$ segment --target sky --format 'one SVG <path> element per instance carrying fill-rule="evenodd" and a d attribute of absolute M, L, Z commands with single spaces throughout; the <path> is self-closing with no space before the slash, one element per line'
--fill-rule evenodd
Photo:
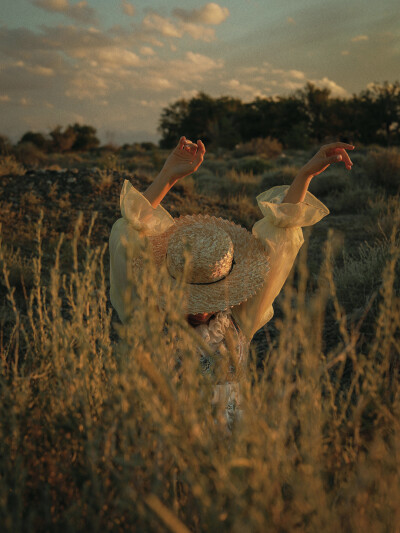
<path fill-rule="evenodd" d="M 58 125 L 65 126 L 77 122 L 94 126 L 102 142 L 124 143 L 159 140 L 157 129 L 162 109 L 181 98 L 189 99 L 201 91 L 216 97 L 227 95 L 250 101 L 258 97 L 290 94 L 310 81 L 321 87 L 329 87 L 333 96 L 348 97 L 365 89 L 373 82 L 400 80 L 400 6 L 398 0 L 225 0 L 217 3 L 195 0 L 108 0 L 0 0 L 0 132 L 15 142 L 27 131 L 39 131 L 45 134 Z"/>

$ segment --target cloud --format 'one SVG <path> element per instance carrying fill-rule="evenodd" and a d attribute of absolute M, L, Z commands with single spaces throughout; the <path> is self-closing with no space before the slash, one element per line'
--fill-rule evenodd
<path fill-rule="evenodd" d="M 76 58 L 91 62 L 92 66 L 96 67 L 99 66 L 102 68 L 109 68 L 115 70 L 121 67 L 135 67 L 140 65 L 141 61 L 139 57 L 135 53 L 120 46 L 105 46 L 107 47 L 97 48 L 90 50 L 84 48 L 80 48 L 72 51 L 72 55 Z"/>
<path fill-rule="evenodd" d="M 70 18 L 78 22 L 87 23 L 96 23 L 96 17 L 95 10 L 89 6 L 86 0 L 82 0 L 73 4 L 66 0 L 32 0 L 33 5 L 52 13 L 61 13 Z"/>
<path fill-rule="evenodd" d="M 142 23 L 142 28 L 149 33 L 156 32 L 165 37 L 177 38 L 181 38 L 186 34 L 193 38 L 195 40 L 201 40 L 206 42 L 210 42 L 215 39 L 215 33 L 214 29 L 210 28 L 190 22 L 179 21 L 175 23 L 170 19 L 164 17 L 154 12 L 147 14 Z"/>
<path fill-rule="evenodd" d="M 366 35 L 360 35 L 353 37 L 351 40 L 351 42 L 358 42 L 365 41 L 369 40 L 369 37 Z"/>
<path fill-rule="evenodd" d="M 207 42 L 212 42 L 215 38 L 215 33 L 214 29 L 191 23 L 181 23 L 180 27 L 184 33 L 186 33 L 195 40 L 201 40 Z"/>
<path fill-rule="evenodd" d="M 323 79 L 317 80 L 308 80 L 318 87 L 323 88 L 328 88 L 331 92 L 331 96 L 339 98 L 348 98 L 350 95 L 347 90 L 342 87 L 332 80 L 331 80 L 326 77 L 321 78 Z"/>
<path fill-rule="evenodd" d="M 252 99 L 263 96 L 262 92 L 257 88 L 253 86 L 246 83 L 241 82 L 236 79 L 232 79 L 228 81 L 222 81 L 221 84 L 222 87 L 226 87 L 229 91 L 229 95 L 236 96 L 246 100 Z"/>
<path fill-rule="evenodd" d="M 228 8 L 219 5 L 215 3 L 209 3 L 199 9 L 188 10 L 182 8 L 178 8 L 173 11 L 173 15 L 187 23 L 197 23 L 215 25 L 219 25 L 227 19 L 230 13 Z"/>
<path fill-rule="evenodd" d="M 154 30 L 167 37 L 173 37 L 178 38 L 182 37 L 182 31 L 177 28 L 172 22 L 167 19 L 156 13 L 150 13 L 143 19 L 142 26 L 147 30 Z"/>
<path fill-rule="evenodd" d="M 41 76 L 49 77 L 54 76 L 55 73 L 53 69 L 48 67 L 45 67 L 41 65 L 28 65 L 23 62 L 25 61 L 18 61 L 14 63 L 15 66 L 26 70 L 31 73 Z"/>
<path fill-rule="evenodd" d="M 151 47 L 147 46 L 143 46 L 140 48 L 140 52 L 142 55 L 149 56 L 153 56 L 157 53 Z"/>
<path fill-rule="evenodd" d="M 108 93 L 109 86 L 107 82 L 104 78 L 93 73 L 82 70 L 69 82 L 69 88 L 65 91 L 65 95 L 71 98 L 75 98 L 79 100 L 90 99 L 97 96 L 104 96 Z"/>
<path fill-rule="evenodd" d="M 122 5 L 123 13 L 131 17 L 135 15 L 135 7 L 130 3 L 126 0 L 122 0 Z"/>

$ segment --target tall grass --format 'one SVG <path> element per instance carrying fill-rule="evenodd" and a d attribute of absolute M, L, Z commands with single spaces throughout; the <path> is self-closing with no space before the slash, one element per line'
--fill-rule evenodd
<path fill-rule="evenodd" d="M 163 275 L 146 262 L 140 286 L 126 292 L 133 318 L 124 326 L 112 322 L 111 310 L 107 303 L 106 248 L 90 246 L 91 223 L 87 237 L 80 236 L 81 219 L 76 226 L 69 274 L 60 273 L 60 239 L 50 273 L 42 271 L 42 220 L 37 225 L 37 255 L 31 259 L 35 283 L 23 302 L 10 282 L 4 247 L 0 248 L 10 319 L 3 327 L 0 357 L 0 521 L 3 531 L 235 531 L 395 531 L 400 519 L 400 400 L 396 359 L 399 355 L 400 299 L 393 289 L 398 248 L 391 246 L 379 289 L 381 297 L 373 340 L 367 347 L 359 341 L 358 325 L 351 328 L 337 299 L 329 248 L 319 278 L 319 287 L 313 295 L 306 294 L 307 278 L 304 253 L 300 262 L 296 288 L 289 281 L 282 300 L 284 319 L 278 322 L 279 339 L 269 347 L 261 371 L 252 359 L 241 381 L 243 415 L 229 431 L 224 420 L 224 406 L 212 403 L 213 383 L 199 372 L 195 334 L 178 313 L 181 294 L 162 283 Z M 324 316 L 327 304 L 332 301 L 340 335 L 337 345 L 325 353 L 323 339 Z M 346 362 L 353 363 L 349 380 L 342 379 Z M 157 309 L 160 291 L 167 305 L 162 312 Z M 82 256 L 78 253 L 80 241 L 87 243 Z"/>

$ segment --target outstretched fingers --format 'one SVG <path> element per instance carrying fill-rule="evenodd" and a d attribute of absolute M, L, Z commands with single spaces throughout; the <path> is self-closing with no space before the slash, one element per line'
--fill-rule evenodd
<path fill-rule="evenodd" d="M 341 148 L 349 150 L 353 150 L 355 147 L 356 146 L 347 143 L 339 142 L 334 142 L 336 143 L 331 143 L 323 146 L 322 149 L 327 150 L 337 148 Z"/>
<path fill-rule="evenodd" d="M 198 139 L 197 144 L 197 152 L 194 159 L 194 165 L 196 169 L 198 168 L 203 161 L 205 152 L 206 152 L 205 147 L 202 141 Z"/>
<path fill-rule="evenodd" d="M 178 144 L 178 148 L 181 149 L 185 146 L 186 142 L 186 137 L 184 136 L 182 136 L 179 141 Z"/>
<path fill-rule="evenodd" d="M 346 150 L 343 146 L 352 147 L 348 149 L 353 149 L 354 147 L 345 143 L 334 143 L 323 147 L 324 154 L 326 159 L 333 157 L 333 162 L 343 161 L 347 169 L 350 170 L 353 164 Z"/>

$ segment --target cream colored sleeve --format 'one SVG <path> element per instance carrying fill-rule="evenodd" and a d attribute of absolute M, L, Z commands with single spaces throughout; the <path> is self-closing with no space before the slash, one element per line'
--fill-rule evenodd
<path fill-rule="evenodd" d="M 123 324 L 127 321 L 129 313 L 129 303 L 132 299 L 132 294 L 128 294 L 128 270 L 129 259 L 139 255 L 146 241 L 145 237 L 162 233 L 174 223 L 174 219 L 159 205 L 155 210 L 143 195 L 133 187 L 129 181 L 125 179 L 120 197 L 120 207 L 122 217 L 115 222 L 112 228 L 109 240 L 110 266 L 110 300 Z"/>
<path fill-rule="evenodd" d="M 251 339 L 257 330 L 267 323 L 273 316 L 273 302 L 281 290 L 289 274 L 299 250 L 304 241 L 301 227 L 313 225 L 329 213 L 328 208 L 313 195 L 307 191 L 304 201 L 296 204 L 288 203 L 282 203 L 289 186 L 277 186 L 261 194 L 257 198 L 258 205 L 263 215 L 262 219 L 255 223 L 252 232 L 263 244 L 269 256 L 270 268 L 267 274 L 265 282 L 261 290 L 248 300 L 233 308 L 232 312 L 234 317 L 247 337 Z"/>

